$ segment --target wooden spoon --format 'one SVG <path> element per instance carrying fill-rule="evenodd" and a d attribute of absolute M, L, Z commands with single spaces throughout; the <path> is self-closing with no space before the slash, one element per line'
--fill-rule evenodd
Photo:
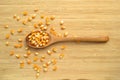
<path fill-rule="evenodd" d="M 100 36 L 86 37 L 58 37 L 53 35 L 49 33 L 48 32 L 49 38 L 50 38 L 48 43 L 46 45 L 39 47 L 37 47 L 33 45 L 31 45 L 28 39 L 28 36 L 32 33 L 29 33 L 26 37 L 26 43 L 29 47 L 36 48 L 44 48 L 58 42 L 72 41 L 88 42 L 102 42 L 103 43 L 108 41 L 109 39 L 109 37 L 107 36 Z M 36 31 L 34 32 L 38 32 L 40 31 Z"/>

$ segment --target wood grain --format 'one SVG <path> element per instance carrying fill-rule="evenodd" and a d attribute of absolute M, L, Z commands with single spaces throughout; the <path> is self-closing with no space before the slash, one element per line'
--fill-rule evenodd
<path fill-rule="evenodd" d="M 14 57 L 10 57 L 9 55 L 9 51 L 11 50 L 15 50 L 12 46 L 16 41 L 20 37 L 24 39 L 25 34 L 27 34 L 32 28 L 31 26 L 27 25 L 27 27 L 21 24 L 11 18 L 15 14 L 21 15 L 22 11 L 27 11 L 31 14 L 35 8 L 39 8 L 40 9 L 39 13 L 41 14 L 50 15 L 56 15 L 56 19 L 55 26 L 57 26 L 57 24 L 61 19 L 65 21 L 65 26 L 68 28 L 66 29 L 70 34 L 74 35 L 85 36 L 105 35 L 109 35 L 110 36 L 110 40 L 109 42 L 105 44 L 87 43 L 63 43 L 55 44 L 43 50 L 39 50 L 39 52 L 43 53 L 48 49 L 54 46 L 58 47 L 63 44 L 67 45 L 67 48 L 65 52 L 65 58 L 61 61 L 58 64 L 59 69 L 55 72 L 50 71 L 47 73 L 42 73 L 40 74 L 40 78 L 37 80 L 91 80 L 120 80 L 120 27 L 120 0 L 59 0 L 61 1 L 55 0 L 0 0 L 0 80 L 35 80 L 34 74 L 36 73 L 32 70 L 30 66 L 25 65 L 25 69 L 19 69 L 18 61 Z M 5 44 L 6 40 L 4 39 L 6 34 L 12 29 L 16 30 L 20 27 L 24 27 L 26 31 L 19 35 L 17 33 L 15 33 L 15 36 L 11 36 L 10 41 L 10 46 L 6 48 Z M 25 53 L 25 51 L 23 47 L 22 49 L 18 49 L 16 53 L 21 54 Z M 4 29 L 3 25 L 6 25 L 4 24 L 9 24 L 9 29 Z M 57 30 L 59 31 L 58 27 Z"/>

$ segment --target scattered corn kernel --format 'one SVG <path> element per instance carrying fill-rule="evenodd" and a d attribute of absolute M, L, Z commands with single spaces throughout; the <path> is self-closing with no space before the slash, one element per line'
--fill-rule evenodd
<path fill-rule="evenodd" d="M 29 49 L 26 54 L 29 55 L 31 55 L 31 51 Z"/>
<path fill-rule="evenodd" d="M 36 73 L 36 77 L 37 79 L 40 75 L 40 73 Z"/>
<path fill-rule="evenodd" d="M 12 30 L 10 31 L 11 35 L 14 35 L 14 30 Z"/>
<path fill-rule="evenodd" d="M 54 14 L 53 16 L 50 17 L 51 20 L 54 20 L 55 18 Z"/>
<path fill-rule="evenodd" d="M 9 42 L 8 41 L 5 43 L 7 47 L 8 45 L 9 47 Z"/>
<path fill-rule="evenodd" d="M 39 58 L 35 56 L 33 59 L 33 60 L 35 63 L 38 59 Z"/>
<path fill-rule="evenodd" d="M 8 28 L 8 25 L 5 25 L 4 28 Z"/>
<path fill-rule="evenodd" d="M 23 58 L 28 58 L 28 55 L 26 54 L 22 55 L 25 57 Z"/>
<path fill-rule="evenodd" d="M 53 53 L 54 52 L 57 52 L 57 48 L 52 48 Z"/>
<path fill-rule="evenodd" d="M 31 64 L 32 63 L 30 59 L 27 59 L 27 64 Z"/>
<path fill-rule="evenodd" d="M 41 17 L 42 20 L 44 17 L 44 15 L 39 16 Z"/>
<path fill-rule="evenodd" d="M 20 38 L 19 37 L 18 42 L 21 42 L 24 41 Z"/>
<path fill-rule="evenodd" d="M 61 50 L 63 50 L 67 47 L 64 45 L 63 45 L 61 46 Z"/>
<path fill-rule="evenodd" d="M 19 28 L 17 32 L 20 33 L 24 30 L 21 28 L 20 29 Z"/>
<path fill-rule="evenodd" d="M 40 62 L 44 62 L 45 59 L 41 58 L 40 57 Z"/>
<path fill-rule="evenodd" d="M 20 68 L 24 68 L 24 61 L 20 61 Z"/>
<path fill-rule="evenodd" d="M 10 34 L 6 34 L 6 39 L 9 39 L 10 38 Z"/>
<path fill-rule="evenodd" d="M 67 28 L 65 26 L 61 26 L 61 30 L 65 30 Z"/>
<path fill-rule="evenodd" d="M 13 17 L 15 20 L 17 17 L 16 13 Z"/>
<path fill-rule="evenodd" d="M 14 48 L 19 48 L 19 44 L 14 44 Z"/>
<path fill-rule="evenodd" d="M 30 17 L 28 17 L 27 21 L 30 22 L 32 21 L 32 18 Z"/>
<path fill-rule="evenodd" d="M 42 55 L 41 58 L 44 59 L 47 57 L 44 55 Z"/>
<path fill-rule="evenodd" d="M 54 57 L 51 61 L 51 62 L 54 66 L 57 62 L 55 58 Z"/>
<path fill-rule="evenodd" d="M 28 24 L 26 23 L 28 22 L 24 20 L 22 23 L 24 25 Z"/>
<path fill-rule="evenodd" d="M 16 53 L 14 51 L 10 51 L 10 56 L 12 56 Z"/>
<path fill-rule="evenodd" d="M 53 71 L 56 71 L 57 70 L 57 66 L 54 66 L 53 69 Z"/>
<path fill-rule="evenodd" d="M 35 19 L 36 15 L 37 14 L 33 14 L 32 17 L 32 19 Z"/>
<path fill-rule="evenodd" d="M 34 8 L 34 12 L 38 12 L 39 9 L 37 7 L 35 10 Z"/>
<path fill-rule="evenodd" d="M 38 27 L 39 26 L 43 25 L 43 22 L 39 21 L 38 23 Z"/>
<path fill-rule="evenodd" d="M 60 25 L 63 25 L 64 23 L 64 21 L 62 19 L 60 22 Z"/>
<path fill-rule="evenodd" d="M 18 48 L 22 48 L 23 46 L 23 44 L 21 43 L 17 45 L 20 47 Z"/>
<path fill-rule="evenodd" d="M 48 68 L 43 68 L 43 71 L 46 72 L 48 71 Z"/>
<path fill-rule="evenodd" d="M 52 53 L 49 49 L 47 52 L 48 55 L 51 55 Z"/>
<path fill-rule="evenodd" d="M 59 59 L 61 59 L 65 56 L 64 55 L 62 52 L 59 56 Z"/>
<path fill-rule="evenodd" d="M 38 26 L 35 22 L 34 27 L 34 28 L 38 28 Z"/>
<path fill-rule="evenodd" d="M 17 21 L 21 20 L 20 19 L 19 15 L 17 18 Z"/>
<path fill-rule="evenodd" d="M 64 37 L 67 37 L 68 36 L 68 32 L 65 32 L 64 35 Z"/>
<path fill-rule="evenodd" d="M 37 52 L 34 53 L 36 57 L 38 55 L 40 54 Z"/>
<path fill-rule="evenodd" d="M 20 57 L 20 56 L 21 55 L 17 54 L 15 55 L 18 60 Z"/>
<path fill-rule="evenodd" d="M 25 10 L 23 13 L 23 16 L 27 16 L 28 14 L 27 10 L 26 12 Z"/>
<path fill-rule="evenodd" d="M 45 64 L 43 64 L 43 67 L 45 68 L 49 67 Z"/>
<path fill-rule="evenodd" d="M 27 47 L 24 49 L 28 50 L 30 48 Z"/>

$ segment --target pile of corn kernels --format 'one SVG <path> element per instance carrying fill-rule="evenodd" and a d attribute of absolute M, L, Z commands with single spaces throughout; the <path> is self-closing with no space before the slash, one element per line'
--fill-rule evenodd
<path fill-rule="evenodd" d="M 26 36 L 28 33 L 25 35 L 21 35 L 25 37 L 22 39 L 23 38 L 18 38 L 15 43 L 15 44 L 11 46 L 10 44 L 11 40 L 10 42 L 11 35 L 13 37 L 17 37 L 13 35 L 16 33 L 18 33 L 18 37 L 20 33 L 21 34 L 25 31 L 24 29 L 20 27 L 21 28 L 17 28 L 19 29 L 15 31 L 14 29 L 10 30 L 8 34 L 6 34 L 5 39 L 6 39 L 6 43 L 5 44 L 7 48 L 9 46 L 15 48 L 14 50 L 10 50 L 10 56 L 15 56 L 17 60 L 18 58 L 19 64 L 21 69 L 25 67 L 25 65 L 29 65 L 32 66 L 33 69 L 36 73 L 36 77 L 37 79 L 40 75 L 41 70 L 43 72 L 47 72 L 49 71 L 49 67 L 54 71 L 56 71 L 58 68 L 58 66 L 56 65 L 59 59 L 60 59 L 60 60 L 64 58 L 64 53 L 63 53 L 66 48 L 66 46 L 65 45 L 61 45 L 59 48 L 59 49 L 55 47 L 52 48 L 48 50 L 46 50 L 46 53 L 41 53 L 34 50 L 33 52 L 30 47 L 26 46 L 26 43 L 25 45 L 24 40 Z M 20 23 L 25 26 L 27 27 L 30 22 L 32 24 L 29 26 L 33 26 L 35 28 L 30 32 L 33 32 L 33 34 L 30 37 L 29 35 L 29 40 L 31 43 L 32 44 L 37 46 L 35 47 L 43 46 L 49 42 L 49 37 L 47 33 L 46 33 L 47 31 L 51 34 L 58 37 L 66 37 L 68 36 L 68 32 L 66 32 L 62 34 L 58 33 L 59 32 L 55 30 L 55 27 L 51 26 L 51 21 L 53 21 L 55 20 L 55 16 L 54 15 L 50 16 L 39 15 L 39 13 L 38 15 L 39 9 L 37 9 L 33 10 L 33 14 L 29 16 L 29 12 L 25 11 L 19 16 L 16 14 L 13 15 L 13 19 L 18 22 L 15 22 L 17 23 L 15 24 Z M 61 30 L 65 30 L 67 28 L 64 26 L 64 22 L 62 19 L 59 23 L 59 25 Z M 41 35 L 41 40 L 39 43 L 38 37 L 34 33 L 35 29 L 36 31 L 36 29 L 41 31 L 41 33 L 37 33 L 39 35 Z M 23 47 L 26 52 L 24 53 L 18 54 L 17 51 L 18 49 L 22 49 L 23 51 Z M 59 58 L 53 57 L 48 59 L 47 57 L 49 57 L 53 55 L 55 54 L 53 53 L 57 53 L 58 57 Z M 39 18 L 39 20 L 37 22 L 33 23 L 32 21 L 36 19 L 37 15 Z M 10 28 L 10 25 L 5 24 L 4 28 L 6 29 Z M 36 43 L 33 43 L 35 42 L 30 39 L 36 38 L 35 39 Z M 44 20 L 44 22 L 41 21 Z M 43 36 L 44 34 L 45 36 L 45 37 Z M 41 55 L 41 56 L 38 55 L 42 54 Z M 57 51 L 60 50 L 59 52 Z M 43 38 L 45 39 L 42 39 Z M 39 63 L 36 63 L 37 62 Z"/>

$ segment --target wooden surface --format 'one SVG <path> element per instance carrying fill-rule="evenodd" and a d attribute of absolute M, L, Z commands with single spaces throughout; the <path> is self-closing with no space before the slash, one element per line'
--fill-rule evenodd
<path fill-rule="evenodd" d="M 37 79 L 40 80 L 92 80 L 120 80 L 120 0 L 0 0 L 0 80 L 35 80 L 35 73 L 30 66 L 25 66 L 25 69 L 19 69 L 19 64 L 18 66 L 19 61 L 14 58 L 9 56 L 9 51 L 11 50 L 16 50 L 16 54 L 21 54 L 25 53 L 25 49 L 24 48 L 20 49 L 14 49 L 12 46 L 20 36 L 24 39 L 26 33 L 33 29 L 32 28 L 31 26 L 24 26 L 13 19 L 12 16 L 15 14 L 22 15 L 20 14 L 24 11 L 29 11 L 31 14 L 35 8 L 39 8 L 40 9 L 39 13 L 41 14 L 50 15 L 55 15 L 56 17 L 56 23 L 60 21 L 60 20 L 64 20 L 67 28 L 66 31 L 67 31 L 71 34 L 75 35 L 84 36 L 89 35 L 87 36 L 102 35 L 108 35 L 110 36 L 110 40 L 109 42 L 105 44 L 91 43 L 61 43 L 53 45 L 43 50 L 38 51 L 40 52 L 44 52 L 48 49 L 54 46 L 58 47 L 63 44 L 67 45 L 67 49 L 64 51 L 65 55 L 64 59 L 59 61 L 57 65 L 58 65 L 59 68 L 56 72 L 50 71 L 47 73 L 41 73 L 39 78 Z M 16 32 L 14 36 L 11 36 L 10 41 L 9 39 L 10 46 L 8 47 L 5 46 L 5 35 L 12 29 L 16 30 L 20 27 L 25 27 L 25 31 L 21 34 L 19 36 Z M 3 25 L 6 25 L 4 24 L 9 24 L 9 29 L 4 29 Z"/>

